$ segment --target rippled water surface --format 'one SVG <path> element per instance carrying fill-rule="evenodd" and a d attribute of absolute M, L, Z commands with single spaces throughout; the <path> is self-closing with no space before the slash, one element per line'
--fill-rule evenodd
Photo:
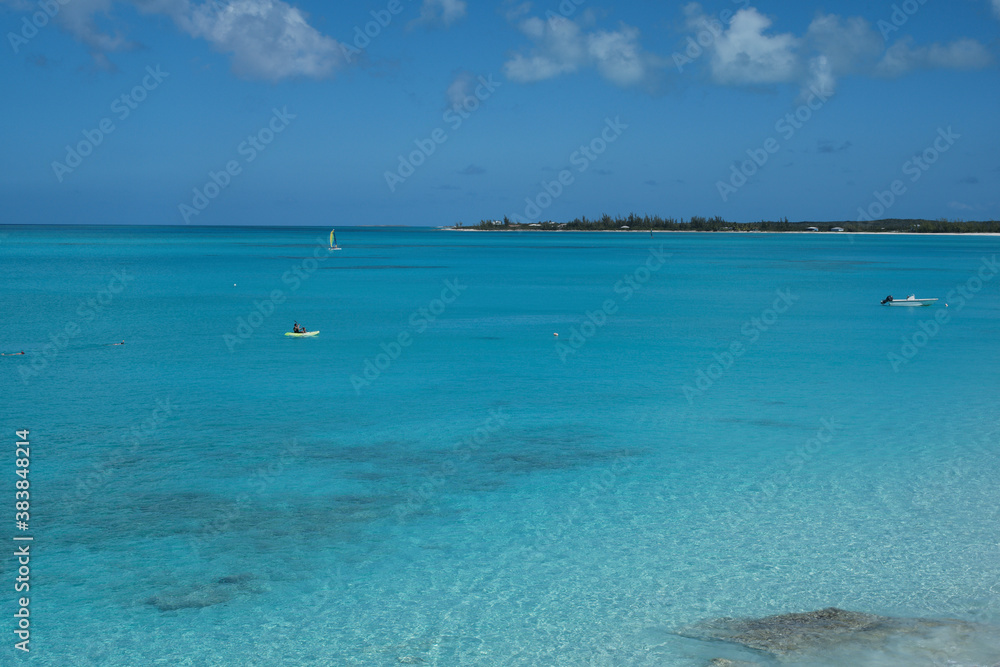
<path fill-rule="evenodd" d="M 0 358 L 4 430 L 11 446 L 16 428 L 31 430 L 31 654 L 16 658 L 38 665 L 704 665 L 716 657 L 767 662 L 771 656 L 676 635 L 682 627 L 716 617 L 755 617 L 836 607 L 890 616 L 942 618 L 1000 626 L 1000 436 L 998 428 L 1000 297 L 994 237 L 805 234 L 465 233 L 416 229 L 338 229 L 341 251 L 326 250 L 326 229 L 8 227 L 0 249 L 0 351 L 27 354 Z M 884 646 L 835 646 L 857 664 L 980 664 L 990 664 L 991 634 L 938 632 L 918 641 L 894 637 Z M 932 308 L 883 308 L 878 303 L 886 294 L 941 298 Z M 4 558 L 5 609 L 15 610 L 13 558 Z M 288 339 L 293 320 L 321 333 L 313 339 Z M 13 499 L 13 454 L 5 483 Z"/>

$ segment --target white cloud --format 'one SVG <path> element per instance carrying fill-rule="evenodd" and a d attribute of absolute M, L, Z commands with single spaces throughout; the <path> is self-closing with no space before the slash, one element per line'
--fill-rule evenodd
<path fill-rule="evenodd" d="M 791 34 L 766 35 L 765 31 L 771 26 L 771 20 L 751 7 L 738 11 L 733 17 L 728 28 L 712 44 L 711 70 L 713 79 L 719 83 L 728 84 L 762 84 L 783 82 L 793 80 L 801 69 L 796 51 L 800 41 Z"/>
<path fill-rule="evenodd" d="M 94 20 L 96 15 L 109 16 L 112 8 L 111 0 L 73 0 L 64 5 L 60 5 L 60 11 L 55 17 L 55 21 L 64 29 L 89 47 L 92 52 L 99 53 L 115 51 L 129 50 L 137 46 L 119 33 L 111 34 L 100 31 Z"/>
<path fill-rule="evenodd" d="M 858 17 L 843 18 L 833 14 L 817 16 L 810 24 L 802 40 L 803 52 L 813 54 L 808 56 L 806 78 L 803 86 L 809 90 L 820 90 L 826 93 L 834 93 L 838 79 L 846 75 L 870 71 L 885 47 L 880 36 L 865 19 Z"/>
<path fill-rule="evenodd" d="M 628 86 L 640 83 L 646 75 L 646 67 L 638 43 L 639 30 L 635 28 L 623 25 L 618 32 L 607 32 L 603 31 L 587 36 L 588 51 L 593 58 L 599 71 L 605 78 L 619 86 Z"/>
<path fill-rule="evenodd" d="M 860 17 L 850 17 L 845 19 L 837 15 L 817 15 L 809 25 L 804 40 L 808 48 L 822 54 L 828 61 L 831 71 L 841 76 L 870 68 L 876 61 L 884 48 L 884 42 L 881 37 L 866 20 Z"/>
<path fill-rule="evenodd" d="M 813 87 L 832 94 L 839 79 L 849 75 L 896 77 L 915 70 L 933 68 L 956 69 L 972 69 L 984 67 L 993 61 L 987 48 L 973 39 L 960 39 L 949 44 L 914 47 L 910 38 L 901 39 L 886 49 L 882 38 L 869 22 L 860 17 L 845 18 L 831 14 L 818 14 L 801 37 L 789 33 L 771 34 L 772 21 L 752 7 L 738 10 L 727 27 L 706 15 L 697 3 L 691 3 L 684 8 L 687 27 L 693 34 L 712 32 L 711 42 L 704 48 L 708 54 L 708 71 L 713 81 L 725 85 L 751 85 L 789 83 L 801 85 L 805 95 Z"/>
<path fill-rule="evenodd" d="M 530 55 L 515 53 L 512 59 L 505 63 L 503 67 L 507 78 L 519 82 L 533 82 L 576 71 L 586 60 L 587 56 L 582 31 L 576 23 L 564 17 L 554 16 L 546 21 L 535 16 L 524 20 L 519 25 L 520 31 L 535 42 L 534 52 Z"/>
<path fill-rule="evenodd" d="M 209 0 L 203 3 L 193 3 L 188 0 L 129 0 L 130 4 L 142 13 L 169 16 L 186 34 L 208 41 L 215 49 L 232 55 L 232 69 L 241 76 L 274 81 L 297 76 L 320 78 L 330 76 L 345 63 L 344 51 L 339 43 L 310 26 L 301 11 L 281 0 Z M 97 63 L 107 62 L 106 53 L 134 49 L 137 45 L 117 32 L 104 32 L 95 22 L 95 16 L 102 15 L 113 23 L 113 0 L 73 0 L 61 5 L 55 20 L 61 27 L 90 48 Z"/>
<path fill-rule="evenodd" d="M 506 18 L 509 22 L 513 22 L 522 16 L 530 12 L 531 8 L 531 2 L 523 2 L 515 5 L 511 0 L 507 0 L 504 4 L 505 5 L 504 14 Z"/>
<path fill-rule="evenodd" d="M 460 71 L 454 79 L 447 89 L 445 94 L 448 108 L 452 109 L 456 109 L 460 108 L 465 100 L 473 94 L 473 86 L 476 82 L 475 75 L 468 71 Z"/>
<path fill-rule="evenodd" d="M 808 65 L 808 76 L 804 85 L 808 89 L 819 91 L 825 94 L 831 94 L 835 91 L 836 81 L 833 67 L 828 57 L 824 55 L 817 55 L 809 60 Z"/>
<path fill-rule="evenodd" d="M 913 70 L 930 68 L 969 69 L 984 67 L 993 61 L 987 49 L 974 39 L 960 39 L 952 43 L 913 47 L 907 38 L 886 49 L 884 40 L 868 21 L 860 17 L 843 17 L 833 14 L 817 14 L 803 34 L 774 32 L 772 19 L 749 5 L 737 11 L 726 24 L 705 13 L 696 1 L 683 6 L 686 30 L 698 39 L 698 52 L 693 55 L 687 46 L 688 61 L 704 67 L 713 82 L 728 86 L 755 86 L 777 84 L 797 84 L 806 96 L 812 88 L 832 95 L 840 78 L 851 75 L 878 76 L 900 76 Z M 503 66 L 506 77 L 515 82 L 536 82 L 592 67 L 610 82 L 625 87 L 649 82 L 663 61 L 641 48 L 638 29 L 621 23 L 614 31 L 593 30 L 593 18 L 576 20 L 550 13 L 547 19 L 532 16 L 521 18 L 516 26 L 532 43 L 531 48 L 514 52 Z M 509 10 L 522 17 L 526 4 Z"/>
<path fill-rule="evenodd" d="M 617 85 L 625 87 L 648 82 L 655 59 L 643 51 L 639 43 L 639 30 L 621 23 L 618 30 L 586 32 L 576 21 L 554 14 L 545 19 L 530 16 L 518 24 L 519 30 L 534 43 L 529 53 L 516 52 L 503 66 L 505 76 L 510 80 L 523 83 L 539 81 L 574 72 L 586 67 L 593 67 L 606 79 Z"/>
<path fill-rule="evenodd" d="M 972 39 L 961 39 L 946 45 L 936 43 L 929 46 L 913 47 L 911 38 L 907 37 L 897 41 L 887 50 L 875 69 L 876 74 L 887 77 L 897 77 L 918 69 L 938 68 L 943 69 L 979 69 L 992 63 L 992 56 L 984 46 Z"/>
<path fill-rule="evenodd" d="M 234 0 L 218 9 L 209 4 L 199 5 L 189 15 L 181 17 L 178 22 L 190 35 L 205 39 L 222 52 L 231 53 L 233 70 L 239 75 L 275 81 L 286 78 L 299 76 L 322 78 L 332 75 L 344 62 L 344 53 L 336 41 L 320 33 L 308 24 L 302 12 L 280 0 Z"/>
<path fill-rule="evenodd" d="M 431 25 L 437 24 L 448 26 L 465 17 L 467 6 L 465 0 L 423 0 L 419 18 L 412 21 L 410 25 L 424 24 Z"/>
<path fill-rule="evenodd" d="M 926 48 L 926 65 L 929 67 L 949 69 L 977 69 L 985 67 L 992 62 L 992 55 L 984 46 L 975 40 L 964 37 L 949 44 L 942 45 L 936 43 Z"/>

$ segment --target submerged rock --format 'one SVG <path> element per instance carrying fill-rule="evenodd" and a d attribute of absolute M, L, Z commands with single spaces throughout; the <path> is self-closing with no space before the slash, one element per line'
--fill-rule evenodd
<path fill-rule="evenodd" d="M 702 622 L 681 630 L 678 634 L 692 638 L 708 640 L 721 640 L 772 653 L 781 653 L 800 650 L 822 644 L 842 641 L 848 636 L 877 632 L 879 627 L 893 619 L 863 613 L 846 611 L 833 607 L 813 612 L 788 614 L 755 619 L 743 619 L 723 618 Z"/>
<path fill-rule="evenodd" d="M 892 657 L 910 665 L 936 664 L 977 665 L 1000 666 L 1000 629 L 957 620 L 941 620 L 918 618 L 895 618 L 831 608 L 811 612 L 785 614 L 756 619 L 722 618 L 701 622 L 677 631 L 680 636 L 707 641 L 721 641 L 743 646 L 779 662 L 794 662 L 798 664 L 836 664 L 846 659 L 855 662 Z"/>
<path fill-rule="evenodd" d="M 240 574 L 223 576 L 208 584 L 188 586 L 165 591 L 146 599 L 145 603 L 154 606 L 161 611 L 173 611 L 192 608 L 202 608 L 231 601 L 239 595 L 266 592 L 266 588 L 254 584 L 255 576 L 246 572 Z"/>
<path fill-rule="evenodd" d="M 233 594 L 222 589 L 211 587 L 199 587 L 181 591 L 172 591 L 153 596 L 147 599 L 146 603 L 156 607 L 161 611 L 172 611 L 189 608 L 202 608 L 226 602 L 233 598 Z"/>

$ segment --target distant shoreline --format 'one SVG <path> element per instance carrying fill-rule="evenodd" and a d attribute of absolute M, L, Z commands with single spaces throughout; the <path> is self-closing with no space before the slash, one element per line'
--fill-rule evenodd
<path fill-rule="evenodd" d="M 998 232 L 909 232 L 891 230 L 879 231 L 844 231 L 840 232 L 824 231 L 784 230 L 718 230 L 673 230 L 653 229 L 654 234 L 665 233 L 670 234 L 674 233 L 737 234 L 771 234 L 840 235 L 844 236 L 855 235 L 907 235 L 928 237 L 933 236 L 1000 236 Z M 637 233 L 646 234 L 650 233 L 650 229 L 631 229 L 627 230 L 613 229 L 595 229 L 591 230 L 573 229 L 546 229 L 522 227 L 511 229 L 486 229 L 475 227 L 441 227 L 437 229 L 445 231 L 498 233 L 531 232 L 585 233 Z"/>
<path fill-rule="evenodd" d="M 563 221 L 547 220 L 539 222 L 527 222 L 505 216 L 501 219 L 482 219 L 478 223 L 467 225 L 460 221 L 446 227 L 457 230 L 494 231 L 627 231 L 643 233 L 652 231 L 673 232 L 789 233 L 847 233 L 981 234 L 988 235 L 1000 235 L 1000 220 L 960 220 L 908 218 L 893 218 L 822 221 L 811 220 L 789 221 L 787 217 L 778 219 L 740 222 L 727 220 L 717 215 L 710 218 L 695 215 L 688 219 L 631 213 L 614 217 L 604 214 L 598 218 L 583 216 Z"/>

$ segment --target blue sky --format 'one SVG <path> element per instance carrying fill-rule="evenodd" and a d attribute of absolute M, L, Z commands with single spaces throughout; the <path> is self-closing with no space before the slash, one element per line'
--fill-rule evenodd
<path fill-rule="evenodd" d="M 859 216 L 994 219 L 1000 218 L 1000 164 L 998 50 L 1000 0 L 811 3 L 742 0 L 695 3 L 566 1 L 473 3 L 460 0 L 385 0 L 345 4 L 272 0 L 64 0 L 0 0 L 0 23 L 3 27 L 4 147 L 0 173 L 2 223 L 440 225 L 506 216 L 531 220 L 636 212 L 678 217 L 721 215 L 729 220 L 856 220 Z"/>

